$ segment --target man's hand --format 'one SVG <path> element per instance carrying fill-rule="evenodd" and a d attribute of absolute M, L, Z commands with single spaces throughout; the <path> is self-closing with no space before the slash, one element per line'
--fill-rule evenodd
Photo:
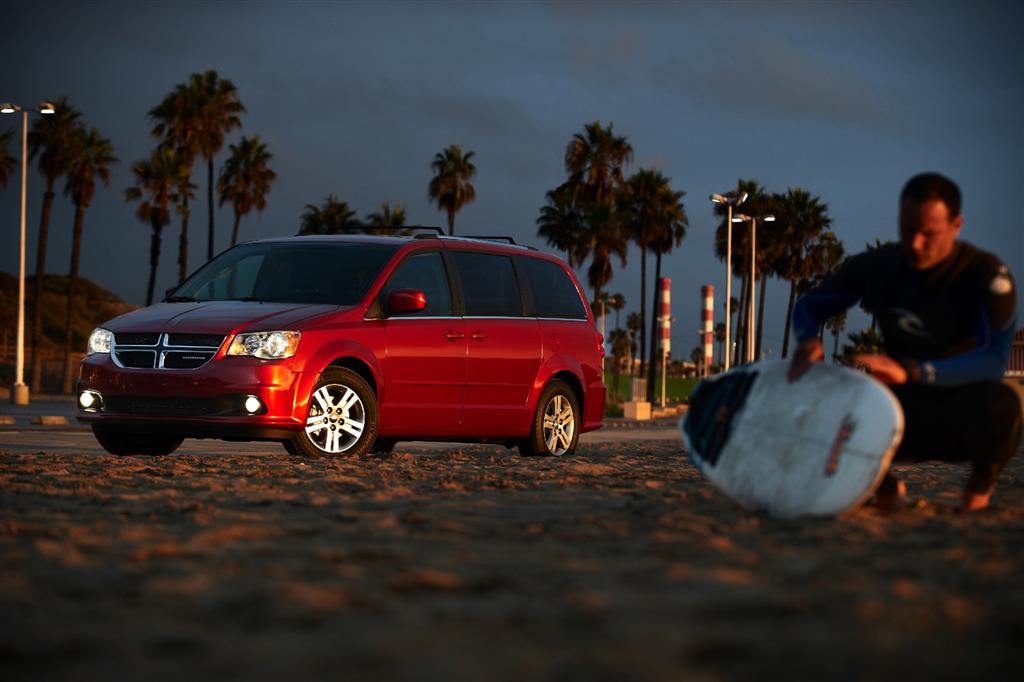
<path fill-rule="evenodd" d="M 851 358 L 853 365 L 864 367 L 873 378 L 886 385 L 904 384 L 907 380 L 907 372 L 903 366 L 890 357 L 877 354 L 857 354 Z"/>
<path fill-rule="evenodd" d="M 823 348 L 821 342 L 816 338 L 811 338 L 803 341 L 798 344 L 795 350 L 788 372 L 787 377 L 790 382 L 795 382 L 810 368 L 813 363 L 821 361 L 824 356 Z"/>

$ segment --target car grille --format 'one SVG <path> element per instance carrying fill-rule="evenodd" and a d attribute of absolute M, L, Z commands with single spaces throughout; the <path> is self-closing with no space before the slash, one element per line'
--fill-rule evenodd
<path fill-rule="evenodd" d="M 104 411 L 110 413 L 150 416 L 210 416 L 240 413 L 238 406 L 240 401 L 229 398 L 219 398 L 215 399 L 147 396 L 123 396 L 111 395 L 104 398 Z"/>
<path fill-rule="evenodd" d="M 225 337 L 221 335 L 176 333 L 115 333 L 112 351 L 112 357 L 118 365 L 125 368 L 146 369 L 195 369 L 204 365 L 215 356 Z"/>

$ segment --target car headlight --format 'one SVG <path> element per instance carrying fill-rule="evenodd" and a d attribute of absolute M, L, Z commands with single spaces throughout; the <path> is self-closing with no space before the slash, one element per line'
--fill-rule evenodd
<path fill-rule="evenodd" d="M 244 356 L 250 356 L 265 359 L 281 359 L 291 357 L 295 355 L 301 334 L 295 331 L 273 331 L 271 332 L 245 333 L 236 335 L 227 351 L 227 355 Z"/>
<path fill-rule="evenodd" d="M 89 337 L 87 345 L 87 355 L 102 353 L 109 353 L 113 343 L 113 333 L 103 328 L 97 328 L 92 331 Z"/>

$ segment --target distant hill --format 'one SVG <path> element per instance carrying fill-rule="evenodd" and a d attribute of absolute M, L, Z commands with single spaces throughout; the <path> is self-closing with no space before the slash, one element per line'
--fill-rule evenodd
<path fill-rule="evenodd" d="M 44 279 L 42 334 L 42 354 L 45 364 L 43 389 L 53 389 L 51 385 L 60 375 L 60 369 L 53 367 L 53 363 L 62 363 L 65 334 L 67 276 L 47 274 Z M 73 351 L 80 355 L 84 352 L 88 336 L 95 327 L 112 318 L 138 308 L 126 303 L 117 296 L 87 279 L 79 277 L 76 297 L 76 309 L 73 321 Z M 0 379 L 5 387 L 13 382 L 16 347 L 18 284 L 16 276 L 0 271 Z M 34 278 L 29 276 L 26 281 L 25 334 L 25 381 L 29 380 L 31 356 L 31 330 Z"/>

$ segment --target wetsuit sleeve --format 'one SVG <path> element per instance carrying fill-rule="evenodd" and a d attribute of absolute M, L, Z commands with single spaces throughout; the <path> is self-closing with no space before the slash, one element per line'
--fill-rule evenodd
<path fill-rule="evenodd" d="M 864 295 L 866 278 L 871 269 L 870 252 L 849 258 L 837 271 L 818 286 L 800 297 L 794 307 L 793 326 L 797 342 L 817 337 L 820 328 L 827 320 L 857 303 Z"/>
<path fill-rule="evenodd" d="M 980 314 L 974 333 L 975 347 L 968 352 L 946 358 L 919 363 L 917 371 L 909 371 L 912 377 L 922 382 L 940 385 L 954 385 L 980 381 L 1001 379 L 1009 361 L 1016 324 L 1016 291 L 1013 279 L 1006 266 L 998 263 L 985 278 L 980 302 Z"/>

